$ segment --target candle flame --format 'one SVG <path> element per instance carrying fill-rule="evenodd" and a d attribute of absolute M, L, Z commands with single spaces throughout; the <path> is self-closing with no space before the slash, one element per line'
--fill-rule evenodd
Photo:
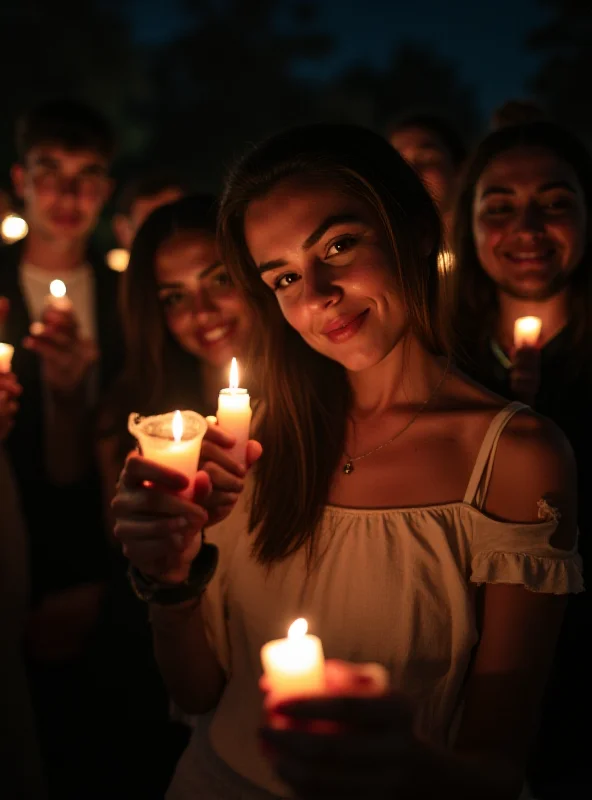
<path fill-rule="evenodd" d="M 541 327 L 541 319 L 535 316 L 529 316 L 520 318 L 516 322 L 516 324 L 521 333 L 532 333 L 538 335 L 540 331 Z"/>
<path fill-rule="evenodd" d="M 237 359 L 233 357 L 232 360 L 230 369 L 229 386 L 230 389 L 238 389 L 239 385 L 239 379 Z"/>
<path fill-rule="evenodd" d="M 62 280 L 56 279 L 51 282 L 49 288 L 51 295 L 56 298 L 64 297 L 66 294 L 66 285 Z"/>
<path fill-rule="evenodd" d="M 172 429 L 173 437 L 175 442 L 180 442 L 182 438 L 184 429 L 183 420 L 182 415 L 178 409 L 173 416 Z"/>
<path fill-rule="evenodd" d="M 25 220 L 16 214 L 8 214 L 2 221 L 0 227 L 0 233 L 3 240 L 10 243 L 20 240 L 26 236 L 28 232 L 28 226 Z"/>
<path fill-rule="evenodd" d="M 288 639 L 294 639 L 301 638 L 305 636 L 308 630 L 308 624 L 306 620 L 302 618 L 299 618 L 292 623 L 288 631 Z"/>

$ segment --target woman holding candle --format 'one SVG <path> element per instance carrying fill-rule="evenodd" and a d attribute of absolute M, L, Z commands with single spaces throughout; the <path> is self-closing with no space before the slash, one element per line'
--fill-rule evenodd
<path fill-rule="evenodd" d="M 467 167 L 460 193 L 454 237 L 457 268 L 457 302 L 456 327 L 459 333 L 462 368 L 490 389 L 506 397 L 523 400 L 560 425 L 574 449 L 578 471 L 580 548 L 585 570 L 589 558 L 592 521 L 587 495 L 592 479 L 590 467 L 592 387 L 592 156 L 573 134 L 549 122 L 534 122 L 493 132 L 480 143 Z M 589 677 L 592 665 L 583 633 L 592 623 L 589 592 L 570 598 L 544 711 L 540 737 L 532 768 L 532 782 L 539 797 L 553 796 L 555 782 L 563 785 L 562 791 L 585 795 L 592 790 L 586 737 L 578 735 L 583 720 L 592 720 L 592 695 Z M 574 787 L 567 789 L 566 774 Z"/>
<path fill-rule="evenodd" d="M 567 593 L 582 589 L 575 552 L 574 465 L 562 435 L 547 421 L 480 388 L 450 367 L 437 309 L 440 226 L 434 206 L 416 174 L 382 138 L 355 126 L 311 126 L 280 134 L 249 153 L 229 178 L 222 206 L 220 228 L 224 259 L 234 279 L 254 301 L 260 319 L 264 409 L 257 430 L 264 454 L 256 469 L 252 490 L 242 495 L 233 513 L 207 536 L 221 547 L 217 572 L 209 583 L 195 555 L 199 533 L 169 491 L 184 488 L 182 477 L 134 456 L 126 464 L 115 503 L 116 533 L 128 549 L 133 564 L 159 586 L 186 579 L 194 598 L 178 605 L 151 604 L 156 653 L 168 687 L 191 710 L 215 709 L 209 731 L 196 730 L 168 792 L 169 799 L 237 797 L 407 797 L 424 796 L 514 798 L 520 793 L 525 760 Z M 374 662 L 388 669 L 392 695 L 336 697 L 325 694 L 276 702 L 270 710 L 287 718 L 287 730 L 263 730 L 271 760 L 263 758 L 256 742 L 262 707 L 258 689 L 261 649 L 303 616 L 331 661 Z M 195 495 L 198 506 L 207 502 L 208 476 L 197 473 Z"/>
<path fill-rule="evenodd" d="M 102 409 L 98 444 L 110 538 L 113 521 L 110 505 L 125 457 L 137 444 L 128 430 L 128 417 L 134 412 L 147 416 L 183 409 L 188 416 L 216 413 L 219 389 L 228 384 L 231 359 L 244 353 L 250 333 L 250 312 L 230 282 L 228 274 L 220 260 L 215 238 L 217 202 L 211 195 L 193 195 L 156 209 L 143 224 L 133 243 L 129 265 L 123 277 L 121 305 L 125 345 L 125 368 Z M 142 791 L 145 797 L 161 797 L 187 737 L 185 726 L 170 723 L 169 701 L 153 659 L 146 609 L 138 602 L 127 582 L 126 564 L 116 551 L 104 634 L 107 638 L 100 649 L 111 685 L 118 688 L 119 738 L 113 737 L 126 751 L 133 740 L 135 758 L 128 752 L 126 773 L 120 775 L 120 782 L 130 781 L 130 793 Z M 224 490 L 234 490 L 227 502 L 233 502 L 242 486 L 242 469 L 220 449 L 216 459 L 239 473 L 224 478 L 220 468 L 211 465 L 220 492 L 213 499 L 224 499 Z M 201 450 L 205 462 L 219 444 L 232 446 L 234 442 L 219 429 L 211 426 Z M 151 771 L 143 770 L 144 784 L 138 785 L 139 763 L 151 765 Z M 146 451 L 150 459 L 159 454 Z"/>

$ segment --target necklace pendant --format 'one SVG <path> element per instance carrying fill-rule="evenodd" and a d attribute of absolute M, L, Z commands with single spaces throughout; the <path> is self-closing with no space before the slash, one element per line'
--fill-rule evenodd
<path fill-rule="evenodd" d="M 346 476 L 352 473 L 354 469 L 354 466 L 351 460 L 347 461 L 343 468 L 343 472 Z"/>

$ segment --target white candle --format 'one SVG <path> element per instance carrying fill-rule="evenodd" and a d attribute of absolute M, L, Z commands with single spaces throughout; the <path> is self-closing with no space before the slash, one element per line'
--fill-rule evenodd
<path fill-rule="evenodd" d="M 244 466 L 246 462 L 246 448 L 249 437 L 252 412 L 250 404 L 250 397 L 246 389 L 239 388 L 238 368 L 236 358 L 233 358 L 230 370 L 229 388 L 221 390 L 219 394 L 217 417 L 218 424 L 237 440 L 229 454 L 239 463 Z"/>
<path fill-rule="evenodd" d="M 516 319 L 514 330 L 514 344 L 517 350 L 523 347 L 532 347 L 536 346 L 540 335 L 542 323 L 540 318 L 533 316 L 527 316 Z"/>
<path fill-rule="evenodd" d="M 9 373 L 11 370 L 11 364 L 14 351 L 14 347 L 12 345 L 5 343 L 0 343 L 0 373 Z"/>
<path fill-rule="evenodd" d="M 270 641 L 261 648 L 261 659 L 264 671 L 269 683 L 269 691 L 274 700 L 281 698 L 303 694 L 317 694 L 325 689 L 325 678 L 324 655 L 321 641 L 318 637 L 307 634 L 308 626 L 306 620 L 298 619 L 290 627 L 287 638 Z"/>
<path fill-rule="evenodd" d="M 207 423 L 203 417 L 192 411 L 176 411 L 156 416 L 142 417 L 135 413 L 129 414 L 128 429 L 139 443 L 144 457 L 182 473 L 189 479 L 191 485 L 181 494 L 191 497 L 193 479 L 197 471 L 202 441 L 207 428 Z"/>
<path fill-rule="evenodd" d="M 72 308 L 72 303 L 66 292 L 66 286 L 64 282 L 58 279 L 51 281 L 49 288 L 50 292 L 46 297 L 44 302 L 48 305 L 59 311 L 70 311 Z"/>

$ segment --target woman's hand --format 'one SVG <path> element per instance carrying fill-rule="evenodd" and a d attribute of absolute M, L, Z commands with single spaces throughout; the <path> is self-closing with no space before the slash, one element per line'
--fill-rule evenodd
<path fill-rule="evenodd" d="M 201 450 L 199 467 L 209 475 L 212 485 L 212 491 L 209 497 L 204 500 L 204 506 L 208 512 L 208 525 L 213 525 L 222 520 L 231 512 L 243 488 L 247 471 L 262 454 L 262 447 L 257 441 L 251 440 L 247 443 L 246 468 L 232 459 L 228 453 L 235 443 L 234 438 L 217 425 L 212 418 L 208 418 L 208 429 L 204 437 Z"/>
<path fill-rule="evenodd" d="M 421 748 L 413 733 L 412 715 L 407 702 L 400 695 L 384 693 L 384 685 L 367 667 L 327 661 L 327 693 L 322 696 L 281 701 L 272 707 L 272 714 L 281 714 L 287 723 L 280 728 L 266 726 L 261 732 L 264 747 L 282 781 L 290 786 L 298 798 L 325 800 L 329 798 L 404 798 L 414 784 Z"/>
<path fill-rule="evenodd" d="M 18 408 L 18 398 L 22 392 L 22 388 L 13 372 L 8 373 L 0 373 L 0 442 L 4 441 L 12 428 L 14 423 L 14 418 Z"/>
<path fill-rule="evenodd" d="M 124 553 L 135 567 L 147 576 L 164 583 L 181 583 L 189 577 L 191 564 L 200 551 L 202 537 L 201 532 L 208 520 L 208 513 L 202 504 L 211 493 L 212 488 L 209 476 L 203 472 L 197 472 L 194 481 L 194 501 L 177 494 L 189 487 L 189 480 L 183 474 L 148 460 L 136 454 L 130 454 L 121 474 L 112 506 L 115 519 L 114 536 L 121 541 Z"/>

